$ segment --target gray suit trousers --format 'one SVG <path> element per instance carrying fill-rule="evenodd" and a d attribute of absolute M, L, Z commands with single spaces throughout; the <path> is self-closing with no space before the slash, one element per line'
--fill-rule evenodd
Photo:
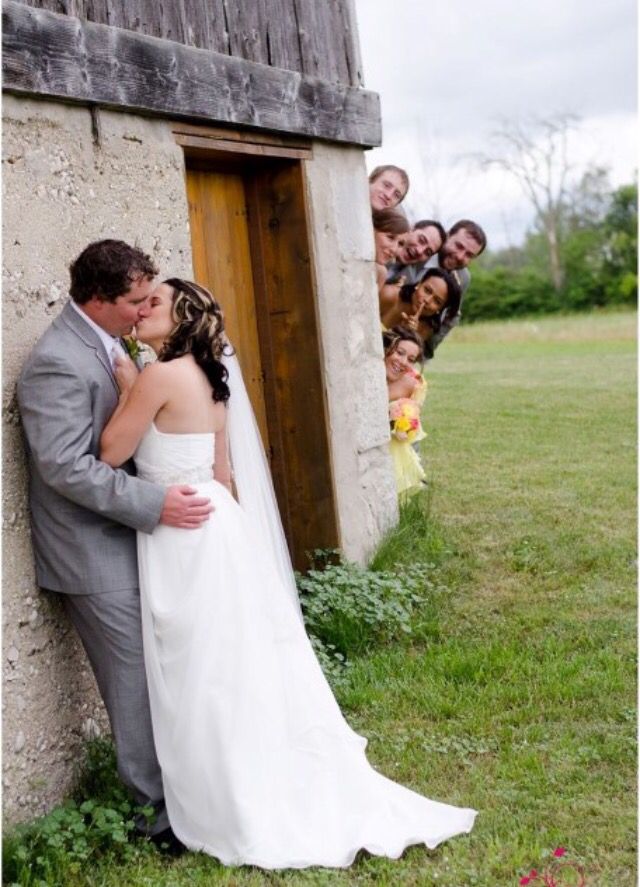
<path fill-rule="evenodd" d="M 89 659 L 108 713 L 116 749 L 118 772 L 121 779 L 131 790 L 137 802 L 142 805 L 151 804 L 156 811 L 156 820 L 146 831 L 153 835 L 169 827 L 169 823 L 164 805 L 162 779 L 154 744 L 147 684 L 143 656 L 139 589 L 131 589 L 94 594 L 61 594 L 67 612 L 79 634 Z"/>

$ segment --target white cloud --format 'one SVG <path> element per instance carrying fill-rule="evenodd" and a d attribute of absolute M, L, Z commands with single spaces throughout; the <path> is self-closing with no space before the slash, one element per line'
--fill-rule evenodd
<path fill-rule="evenodd" d="M 356 0 L 356 5 L 366 87 L 381 94 L 384 147 L 368 153 L 368 166 L 388 161 L 407 168 L 413 183 L 407 203 L 410 216 L 425 217 L 437 212 L 446 223 L 467 215 L 483 223 L 494 247 L 520 241 L 532 216 L 516 185 L 495 174 L 480 173 L 458 158 L 488 150 L 489 137 L 498 117 L 548 116 L 561 110 L 581 115 L 580 138 L 575 141 L 572 157 L 578 165 L 593 162 L 611 168 L 614 185 L 632 179 L 636 165 L 636 13 L 634 0 L 539 0 L 516 4 L 508 0 L 428 0 L 397 0 L 392 4 L 371 0 Z"/>

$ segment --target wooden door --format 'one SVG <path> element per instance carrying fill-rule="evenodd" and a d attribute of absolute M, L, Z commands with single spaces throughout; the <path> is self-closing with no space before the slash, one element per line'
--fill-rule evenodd
<path fill-rule="evenodd" d="M 210 288 L 224 309 L 228 336 L 236 349 L 269 459 L 280 512 L 295 567 L 304 570 L 308 565 L 307 552 L 317 548 L 336 548 L 339 543 L 312 269 L 304 199 L 304 184 L 300 162 L 289 160 L 243 160 L 232 156 L 227 162 L 198 156 L 187 163 L 187 182 L 195 279 Z"/>
<path fill-rule="evenodd" d="M 304 181 L 301 164 L 283 162 L 263 165 L 253 173 L 247 184 L 250 210 L 250 229 L 256 288 L 261 309 L 257 314 L 265 370 L 274 383 L 266 389 L 270 437 L 273 455 L 271 468 L 276 488 L 282 490 L 280 509 L 296 566 L 300 569 L 308 567 L 307 551 L 339 547 L 338 527 L 333 485 L 326 403 L 311 254 L 307 230 Z"/>
<path fill-rule="evenodd" d="M 237 173 L 187 168 L 187 192 L 189 207 L 195 280 L 209 288 L 223 309 L 227 334 L 236 351 L 266 451 L 270 451 L 263 382 L 264 378 L 259 344 L 255 305 L 255 299 L 244 184 L 242 176 Z"/>

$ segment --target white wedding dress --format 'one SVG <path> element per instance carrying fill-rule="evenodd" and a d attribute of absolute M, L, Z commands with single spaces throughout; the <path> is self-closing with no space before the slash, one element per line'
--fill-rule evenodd
<path fill-rule="evenodd" d="M 168 815 L 174 832 L 187 847 L 213 855 L 226 865 L 252 864 L 266 869 L 349 866 L 360 849 L 397 859 L 408 845 L 423 843 L 432 848 L 448 838 L 471 830 L 476 812 L 428 800 L 378 774 L 365 759 L 365 741 L 344 720 L 306 636 L 299 608 L 281 578 L 268 545 L 257 535 L 250 516 L 212 476 L 214 434 L 166 434 L 152 425 L 139 445 L 135 458 L 139 476 L 161 484 L 188 483 L 211 500 L 216 509 L 201 529 L 183 530 L 160 526 L 150 535 L 138 533 L 144 648 L 157 753 L 162 770 Z"/>

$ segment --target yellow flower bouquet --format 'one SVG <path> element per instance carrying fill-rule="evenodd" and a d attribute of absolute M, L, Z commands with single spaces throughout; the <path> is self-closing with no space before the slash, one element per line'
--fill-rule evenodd
<path fill-rule="evenodd" d="M 420 407 L 415 401 L 409 398 L 401 398 L 390 403 L 389 410 L 391 433 L 397 440 L 412 443 L 417 437 L 421 431 L 420 420 Z"/>

